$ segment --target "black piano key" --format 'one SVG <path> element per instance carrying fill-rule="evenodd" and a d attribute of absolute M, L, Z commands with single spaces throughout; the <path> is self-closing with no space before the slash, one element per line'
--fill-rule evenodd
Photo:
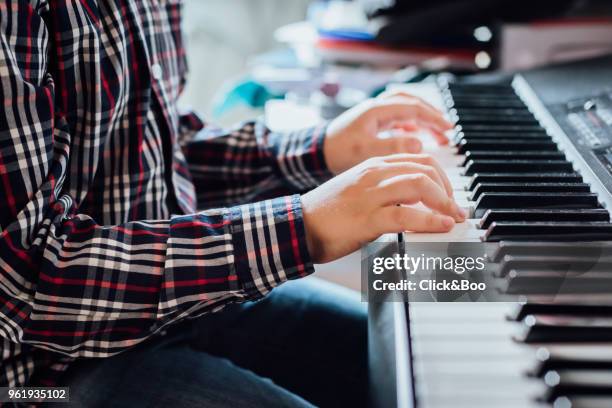
<path fill-rule="evenodd" d="M 487 132 L 506 133 L 529 132 L 537 132 L 542 131 L 543 128 L 539 125 L 505 125 L 485 124 L 481 125 L 477 124 L 471 124 L 467 125 L 458 125 L 455 127 L 456 131 L 462 131 L 467 134 L 471 132 L 481 132 L 485 131 Z"/>
<path fill-rule="evenodd" d="M 527 299 L 536 302 L 549 302 L 553 301 L 573 303 L 598 304 L 604 303 L 605 304 L 612 304 L 612 292 L 610 293 L 603 293 L 577 294 L 564 293 L 551 295 L 547 294 L 534 294 L 521 297 L 521 299 Z"/>
<path fill-rule="evenodd" d="M 569 395 L 558 397 L 554 400 L 552 408 L 608 408 L 612 407 L 612 396 L 600 395 L 590 395 L 586 396 L 582 395 Z"/>
<path fill-rule="evenodd" d="M 450 92 L 443 92 L 442 97 L 446 100 L 454 101 L 459 106 L 465 106 L 471 103 L 486 102 L 490 102 L 497 103 L 506 102 L 510 104 L 510 107 L 525 107 L 525 103 L 515 94 L 507 93 L 509 94 L 499 94 L 485 93 L 473 94 L 463 93 L 459 94 Z"/>
<path fill-rule="evenodd" d="M 608 273 L 585 273 L 581 275 L 565 276 L 562 274 L 551 274 L 551 272 L 519 270 L 511 270 L 508 274 L 505 280 L 499 283 L 499 288 L 503 293 L 511 295 L 542 295 L 573 294 L 603 294 L 612 292 L 612 276 Z"/>
<path fill-rule="evenodd" d="M 459 147 L 465 144 L 472 143 L 478 146 L 487 143 L 493 144 L 493 150 L 499 146 L 499 144 L 503 143 L 506 145 L 500 147 L 505 151 L 512 151 L 511 146 L 526 143 L 530 145 L 534 145 L 538 143 L 547 145 L 554 143 L 552 138 L 547 135 L 542 135 L 538 137 L 528 137 L 526 138 L 519 134 L 515 135 L 509 134 L 507 135 L 500 135 L 489 138 L 475 138 L 468 136 L 461 137 L 460 139 L 453 139 L 452 142 L 455 147 Z M 536 147 L 532 150 L 519 147 L 520 148 L 513 151 L 529 151 L 538 150 Z M 486 150 L 479 147 L 473 150 L 479 151 Z M 557 149 L 546 149 L 543 151 L 557 151 Z M 463 148 L 464 151 L 469 151 L 470 149 Z M 497 147 L 492 143 L 498 143 Z"/>
<path fill-rule="evenodd" d="M 466 153 L 465 159 L 462 165 L 465 166 L 471 160 L 547 160 L 565 160 L 565 153 L 558 151 L 471 151 Z"/>
<path fill-rule="evenodd" d="M 547 141 L 512 139 L 481 139 L 477 140 L 462 140 L 457 144 L 458 154 L 464 154 L 469 151 L 505 150 L 522 151 L 540 150 L 543 151 L 558 151 L 557 144 L 553 141 Z"/>
<path fill-rule="evenodd" d="M 514 270 L 520 273 L 521 270 L 527 270 L 531 272 L 541 271 L 551 276 L 558 276 L 562 277 L 567 276 L 582 275 L 587 272 L 592 273 L 610 272 L 612 277 L 612 258 L 596 255 L 592 257 L 552 256 L 545 254 L 525 256 L 507 255 L 500 263 L 496 272 L 497 276 L 505 277 Z"/>
<path fill-rule="evenodd" d="M 547 254 L 549 256 L 567 256 L 578 257 L 585 256 L 589 257 L 603 255 L 612 256 L 612 242 L 551 242 L 539 241 L 526 243 L 522 242 L 502 241 L 497 245 L 494 252 L 490 256 L 491 261 L 497 263 L 501 261 L 506 255 L 522 255 L 526 256 Z M 593 210 L 578 210 L 586 212 L 604 212 L 609 219 L 608 210 L 601 209 Z M 548 210 L 552 212 L 558 210 Z M 607 219 L 600 221 L 609 221 Z"/>
<path fill-rule="evenodd" d="M 468 133 L 462 132 L 457 132 L 452 138 L 454 145 L 459 144 L 462 140 L 471 141 L 475 141 L 485 139 L 492 139 L 496 140 L 501 139 L 524 140 L 543 141 L 551 141 L 553 138 L 544 131 L 540 132 L 519 132 L 513 133 L 509 132 L 507 133 L 485 132 L 472 132 Z"/>
<path fill-rule="evenodd" d="M 510 159 L 504 160 L 494 160 L 478 159 L 476 160 L 470 160 L 465 167 L 463 175 L 471 176 L 477 173 L 500 171 L 505 173 L 518 172 L 516 173 L 537 172 L 570 172 L 574 171 L 572 163 L 565 160 L 514 160 Z"/>
<path fill-rule="evenodd" d="M 525 222 L 523 223 L 493 223 L 487 230 L 483 238 L 484 242 L 494 242 L 504 240 L 520 240 L 524 241 L 533 240 L 564 241 L 578 241 L 582 240 L 591 241 L 601 241 L 612 240 L 612 224 L 608 223 L 591 222 L 587 223 L 561 222 L 556 223 L 540 222 Z"/>
<path fill-rule="evenodd" d="M 524 108 L 525 104 L 519 99 L 513 99 L 515 98 L 498 100 L 492 99 L 457 98 L 445 98 L 444 102 L 448 108 L 483 108 L 494 109 L 498 108 L 503 109 L 509 109 Z"/>
<path fill-rule="evenodd" d="M 527 343 L 548 343 L 589 342 L 607 342 L 612 341 L 612 318 L 608 317 L 589 317 L 569 315 L 528 315 L 523 320 L 523 332 L 517 336 L 517 340 Z"/>
<path fill-rule="evenodd" d="M 497 101 L 518 101 L 522 102 L 520 98 L 516 94 L 511 92 L 505 93 L 501 93 L 485 91 L 481 91 L 477 93 L 465 92 L 453 92 L 448 90 L 441 92 L 441 95 L 444 99 L 448 99 L 456 101 L 490 101 L 488 100 Z M 524 102 L 523 105 L 525 107 Z"/>
<path fill-rule="evenodd" d="M 500 115 L 509 116 L 534 117 L 532 113 L 526 108 L 512 108 L 490 109 L 482 108 L 484 109 L 470 108 L 462 108 L 453 108 L 449 110 L 449 113 L 459 116 L 464 115 L 489 115 L 502 116 Z"/>
<path fill-rule="evenodd" d="M 536 361 L 533 369 L 529 370 L 528 374 L 535 377 L 544 377 L 547 372 L 552 370 L 571 369 L 587 370 L 591 369 L 602 370 L 600 369 L 612 370 L 612 347 L 608 347 L 605 351 L 598 347 L 598 353 L 590 352 L 588 346 L 579 346 L 560 348 L 541 346 L 536 352 Z"/>
<path fill-rule="evenodd" d="M 606 222 L 610 221 L 609 212 L 602 208 L 596 208 L 594 209 L 579 209 L 575 210 L 567 209 L 499 209 L 487 210 L 479 222 L 479 228 L 486 229 L 494 222 L 568 222 Z M 541 247 L 538 251 L 544 251 Z"/>
<path fill-rule="evenodd" d="M 585 304 L 575 303 L 571 304 L 550 302 L 551 303 L 524 302 L 516 306 L 516 309 L 507 316 L 508 319 L 514 321 L 522 321 L 526 316 L 536 314 L 543 314 L 550 315 L 559 314 L 566 315 L 568 314 L 580 316 L 612 316 L 612 304 Z"/>
<path fill-rule="evenodd" d="M 507 209 L 510 207 L 518 209 L 524 208 L 539 209 L 567 209 L 596 208 L 600 207 L 596 193 L 540 193 L 528 192 L 522 193 L 518 192 L 512 193 L 506 193 L 486 192 L 481 194 L 475 205 L 474 214 L 475 218 L 482 218 L 488 209 Z"/>
<path fill-rule="evenodd" d="M 478 94 L 482 93 L 503 94 L 510 94 L 514 95 L 516 94 L 514 89 L 510 83 L 504 84 L 491 84 L 469 83 L 464 83 L 448 82 L 450 83 L 443 84 L 442 88 L 447 90 L 454 94 Z"/>
<path fill-rule="evenodd" d="M 558 398 L 570 395 L 577 395 L 592 396 L 596 395 L 607 396 L 612 396 L 612 371 L 604 369 L 591 369 L 587 370 L 565 369 L 547 371 L 543 378 L 547 388 L 542 399 L 548 402 L 556 401 Z M 573 405 L 569 408 L 576 408 Z"/>
<path fill-rule="evenodd" d="M 454 123 L 464 126 L 475 124 L 487 124 L 489 123 L 497 125 L 526 125 L 539 126 L 539 122 L 534 117 L 524 116 L 487 115 L 480 115 L 473 114 L 469 115 L 450 115 L 454 119 Z"/>
<path fill-rule="evenodd" d="M 479 183 L 474 189 L 470 198 L 472 201 L 476 201 L 484 192 L 526 192 L 541 192 L 546 193 L 559 192 L 590 193 L 590 185 L 586 183 Z"/>
<path fill-rule="evenodd" d="M 467 189 L 471 191 L 480 183 L 516 182 L 530 183 L 531 182 L 542 182 L 563 183 L 582 182 L 583 180 L 581 175 L 577 172 L 567 173 L 544 173 L 540 174 L 534 173 L 504 173 L 497 172 L 493 173 L 479 173 L 474 175 L 470 181 Z"/>

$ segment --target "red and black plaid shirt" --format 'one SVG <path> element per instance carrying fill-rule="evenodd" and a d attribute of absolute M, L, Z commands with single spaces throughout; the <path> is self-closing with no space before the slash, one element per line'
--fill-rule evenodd
<path fill-rule="evenodd" d="M 259 298 L 281 283 L 313 272 L 305 244 L 299 194 L 242 205 L 238 204 L 309 189 L 329 177 L 322 154 L 323 129 L 313 129 L 282 135 L 270 132 L 261 124 L 250 122 L 227 133 L 204 125 L 194 114 L 179 114 L 176 103 L 185 81 L 186 65 L 180 30 L 180 1 L 174 0 L 2 0 L 0 8 L 0 162 L 0 386 L 52 384 L 75 357 L 106 357 L 130 348 L 177 321 L 218 310 L 229 303 Z"/>

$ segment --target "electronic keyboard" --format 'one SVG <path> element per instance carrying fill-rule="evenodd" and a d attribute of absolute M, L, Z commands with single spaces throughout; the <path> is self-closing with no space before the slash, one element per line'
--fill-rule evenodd
<path fill-rule="evenodd" d="M 609 210 L 612 206 L 612 56 L 515 74 L 509 82 L 479 83 L 454 82 L 440 78 L 437 82 L 401 86 L 405 91 L 417 94 L 443 110 L 456 126 L 451 145 L 431 150 L 449 175 L 458 203 L 469 210 L 469 219 L 446 234 L 403 233 L 400 238 L 409 252 L 411 242 L 484 242 L 495 271 L 494 279 L 512 302 L 454 303 L 411 302 L 409 294 L 406 303 L 370 304 L 370 361 L 373 405 L 428 408 L 522 407 L 589 408 L 612 407 L 612 227 Z M 559 295 L 558 287 L 565 284 L 570 285 Z"/>

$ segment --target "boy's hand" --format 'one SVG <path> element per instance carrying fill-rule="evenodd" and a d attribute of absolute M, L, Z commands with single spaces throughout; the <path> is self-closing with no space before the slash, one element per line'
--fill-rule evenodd
<path fill-rule="evenodd" d="M 332 173 L 338 174 L 371 157 L 382 156 L 398 153 L 420 153 L 422 146 L 418 139 L 409 132 L 419 129 L 429 130 L 435 138 L 441 145 L 448 142 L 444 132 L 452 128 L 452 124 L 445 120 L 440 112 L 421 99 L 404 93 L 384 93 L 375 99 L 370 99 L 359 104 L 342 114 L 329 124 L 323 149 L 327 164 Z M 379 133 L 387 131 L 387 137 L 381 138 Z"/>
<path fill-rule="evenodd" d="M 465 213 L 454 201 L 450 184 L 445 174 L 431 157 L 421 154 L 397 154 L 369 159 L 341 174 L 302 196 L 303 213 L 308 247 L 314 263 L 322 263 L 337 259 L 358 249 L 364 244 L 373 240 L 385 233 L 397 233 L 405 231 L 426 232 L 448 232 L 456 222 L 465 220 Z M 419 203 L 423 204 L 432 211 L 404 206 Z"/>

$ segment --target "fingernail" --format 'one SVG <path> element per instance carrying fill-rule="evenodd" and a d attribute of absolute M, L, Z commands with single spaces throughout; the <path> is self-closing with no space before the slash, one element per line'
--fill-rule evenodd
<path fill-rule="evenodd" d="M 467 213 L 465 209 L 461 208 L 459 205 L 455 204 L 456 210 L 456 212 L 459 216 L 461 220 L 463 220 L 467 217 Z"/>
<path fill-rule="evenodd" d="M 448 229 L 452 228 L 455 223 L 455 222 L 451 217 L 447 217 L 446 216 L 442 217 L 442 225 L 447 229 Z"/>

